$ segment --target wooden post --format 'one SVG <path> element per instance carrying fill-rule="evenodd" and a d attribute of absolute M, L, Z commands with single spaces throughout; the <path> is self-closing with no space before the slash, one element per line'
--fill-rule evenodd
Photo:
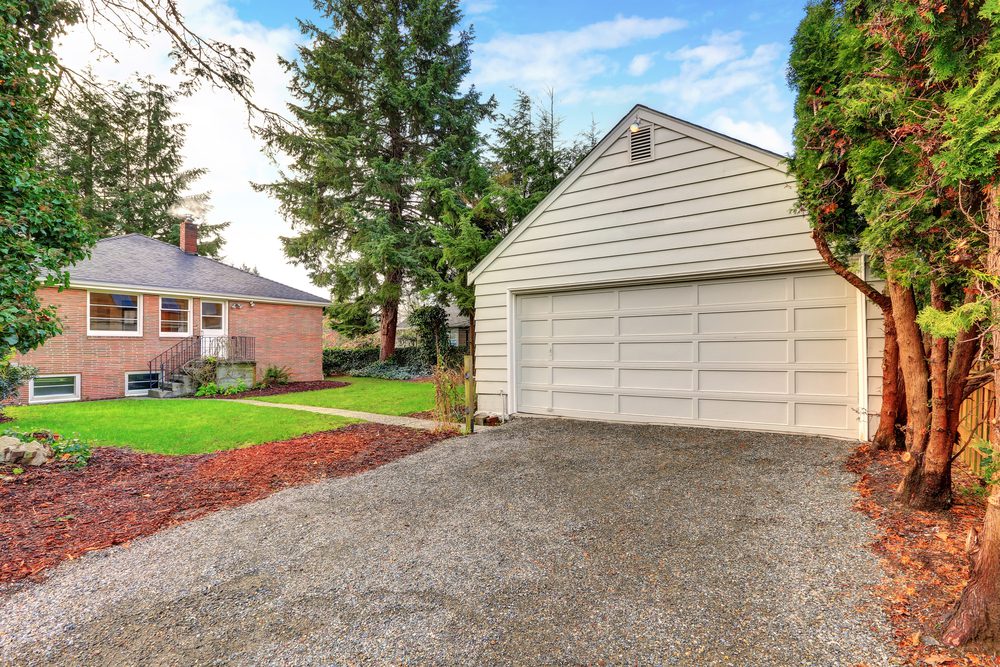
<path fill-rule="evenodd" d="M 464 357 L 464 374 L 465 396 L 465 434 L 472 434 L 474 430 L 475 395 L 473 373 L 473 358 L 471 354 Z"/>

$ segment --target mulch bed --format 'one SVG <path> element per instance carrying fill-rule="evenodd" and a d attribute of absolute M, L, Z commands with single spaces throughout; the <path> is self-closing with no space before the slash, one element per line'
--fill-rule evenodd
<path fill-rule="evenodd" d="M 893 502 L 894 491 L 903 475 L 904 466 L 899 453 L 875 452 L 866 444 L 858 448 L 847 463 L 848 469 L 861 476 L 856 488 L 859 495 L 854 507 L 873 519 L 879 531 L 871 547 L 880 559 L 887 578 L 874 591 L 892 624 L 894 639 L 900 656 L 908 665 L 1000 665 L 1000 658 L 947 649 L 939 643 L 941 621 L 959 597 L 966 583 L 968 563 L 965 553 L 965 540 L 970 527 L 980 527 L 985 511 L 985 499 L 968 492 L 978 486 L 977 480 L 957 461 L 954 468 L 955 505 L 947 512 L 914 511 Z"/>
<path fill-rule="evenodd" d="M 322 381 L 292 382 L 282 385 L 276 385 L 265 388 L 248 390 L 237 394 L 196 397 L 202 399 L 239 399 L 269 396 L 289 393 L 311 391 L 344 387 L 350 384 L 345 382 L 320 380 Z"/>
<path fill-rule="evenodd" d="M 217 510 L 256 501 L 284 488 L 359 473 L 422 450 L 453 434 L 366 423 L 275 442 L 211 454 L 176 457 L 138 453 L 127 449 L 97 448 L 88 466 L 80 470 L 50 464 L 30 469 L 8 481 L 0 482 L 0 585 L 28 578 L 39 580 L 42 572 L 66 559 L 75 559 L 88 552 L 124 543 Z M 0 466 L 0 476 L 10 476 L 10 467 Z"/>

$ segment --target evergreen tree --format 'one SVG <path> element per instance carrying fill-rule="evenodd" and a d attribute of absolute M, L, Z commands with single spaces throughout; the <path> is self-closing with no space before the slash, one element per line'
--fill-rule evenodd
<path fill-rule="evenodd" d="M 178 207 L 207 209 L 208 194 L 187 194 L 193 184 L 206 172 L 202 169 L 184 169 L 183 152 L 186 127 L 176 121 L 177 94 L 146 78 L 132 83 L 116 85 L 107 91 L 76 89 L 62 96 L 53 112 L 52 139 L 46 158 L 52 170 L 77 184 L 82 215 L 100 237 L 139 233 L 174 244 L 179 242 Z M 200 224 L 199 253 L 217 258 L 224 242 L 220 234 L 230 223 Z"/>
<path fill-rule="evenodd" d="M 474 87 L 463 92 L 463 81 L 469 72 L 472 32 L 456 28 L 462 19 L 457 0 L 326 0 L 316 3 L 328 25 L 300 21 L 305 41 L 295 61 L 281 61 L 292 78 L 294 128 L 275 127 L 267 134 L 270 147 L 289 156 L 290 166 L 279 182 L 261 187 L 275 195 L 297 234 L 283 239 L 286 255 L 308 269 L 315 284 L 331 287 L 336 303 L 332 317 L 362 322 L 373 312 L 378 311 L 382 360 L 394 353 L 399 304 L 405 289 L 419 289 L 432 280 L 438 253 L 431 231 L 443 208 L 436 195 L 468 178 L 480 140 L 476 125 L 492 111 L 492 100 L 483 102 Z"/>
<path fill-rule="evenodd" d="M 42 106 L 55 90 L 58 79 L 57 65 L 52 53 L 52 40 L 66 23 L 75 20 L 70 6 L 58 0 L 0 0 L 0 87 L 0 257 L 0 365 L 6 365 L 10 347 L 22 353 L 34 349 L 61 331 L 54 307 L 41 304 L 37 289 L 47 286 L 66 286 L 69 282 L 66 267 L 85 257 L 93 239 L 76 210 L 70 186 L 38 165 L 47 136 L 47 114 Z"/>

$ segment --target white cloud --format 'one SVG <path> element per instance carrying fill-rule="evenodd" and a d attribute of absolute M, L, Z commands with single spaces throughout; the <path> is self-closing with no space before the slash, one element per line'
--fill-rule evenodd
<path fill-rule="evenodd" d="M 495 0 L 469 0 L 464 7 L 465 13 L 469 15 L 477 15 L 489 13 L 496 9 L 496 4 Z"/>
<path fill-rule="evenodd" d="M 232 221 L 225 234 L 226 242 L 223 251 L 227 263 L 255 265 L 262 275 L 319 294 L 324 292 L 311 284 L 304 269 L 289 265 L 282 252 L 279 236 L 290 234 L 290 228 L 277 211 L 277 204 L 265 194 L 254 192 L 249 182 L 269 182 L 277 177 L 277 169 L 263 153 L 261 143 L 247 128 L 247 113 L 244 103 L 226 91 L 205 87 L 178 102 L 179 121 L 188 124 L 184 166 L 206 168 L 209 172 L 193 186 L 193 192 L 210 191 L 213 209 L 208 217 L 211 222 Z M 291 28 L 268 28 L 258 23 L 241 20 L 227 0 L 182 0 L 181 6 L 189 26 L 200 35 L 247 48 L 257 56 L 251 74 L 255 87 L 255 102 L 263 107 L 282 111 L 287 100 L 287 76 L 276 61 L 278 55 L 292 56 L 299 33 Z M 125 80 L 136 71 L 168 84 L 177 83 L 177 78 L 170 73 L 170 42 L 162 35 L 151 35 L 146 46 L 130 44 L 112 28 L 98 26 L 93 37 L 80 26 L 61 39 L 58 51 L 64 62 L 76 70 L 91 66 L 100 79 Z M 117 57 L 117 62 L 99 56 L 93 49 L 94 39 Z"/>
<path fill-rule="evenodd" d="M 782 154 L 791 153 L 792 147 L 789 135 L 770 124 L 762 121 L 750 121 L 734 119 L 725 114 L 717 114 L 709 120 L 708 126 L 717 131 L 757 146 Z"/>
<path fill-rule="evenodd" d="M 632 58 L 629 64 L 628 69 L 629 74 L 636 76 L 640 76 L 649 70 L 652 66 L 654 62 L 653 58 L 655 54 L 638 54 Z"/>
<path fill-rule="evenodd" d="M 506 83 L 534 93 L 549 87 L 561 92 L 564 100 L 571 101 L 581 95 L 581 90 L 587 81 L 609 70 L 613 65 L 603 53 L 643 40 L 655 38 L 684 27 L 685 23 L 678 19 L 668 17 L 652 19 L 618 16 L 612 20 L 591 24 L 573 31 L 555 31 L 525 34 L 501 34 L 475 48 L 473 59 L 473 78 L 480 87 L 488 87 Z"/>
<path fill-rule="evenodd" d="M 705 43 L 695 47 L 683 47 L 668 55 L 669 59 L 681 61 L 688 72 L 693 74 L 706 72 L 724 63 L 730 62 L 744 55 L 744 48 L 742 44 L 742 33 L 735 31 L 727 33 L 714 32 Z"/>

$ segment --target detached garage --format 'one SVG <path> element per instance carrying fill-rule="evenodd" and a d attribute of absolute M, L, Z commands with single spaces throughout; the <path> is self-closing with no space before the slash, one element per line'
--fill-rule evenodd
<path fill-rule="evenodd" d="M 470 275 L 476 287 L 476 375 L 481 411 L 808 433 L 856 439 L 868 437 L 869 413 L 877 414 L 877 397 L 868 397 L 870 362 L 867 349 L 878 347 L 880 331 L 868 332 L 865 303 L 859 293 L 828 269 L 812 244 L 807 220 L 792 212 L 796 192 L 780 156 L 641 106 L 632 110 L 577 167 Z"/>

